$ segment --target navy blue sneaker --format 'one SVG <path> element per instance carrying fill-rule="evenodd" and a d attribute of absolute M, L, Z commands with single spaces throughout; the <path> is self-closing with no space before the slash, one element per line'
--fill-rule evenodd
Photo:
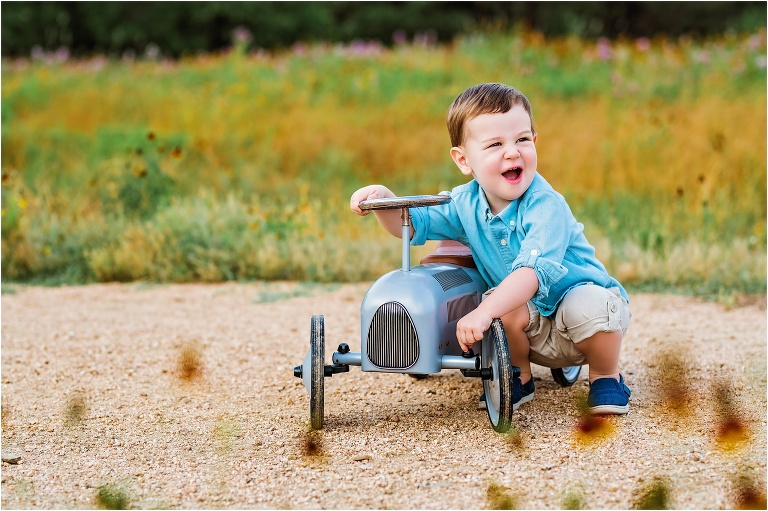
<path fill-rule="evenodd" d="M 629 399 L 631 395 L 631 391 L 624 383 L 623 375 L 621 375 L 619 380 L 610 377 L 597 379 L 590 384 L 588 399 L 589 412 L 592 414 L 614 414 L 619 415 L 629 413 Z"/>
<path fill-rule="evenodd" d="M 516 377 L 517 378 L 513 378 L 513 410 L 517 410 L 520 405 L 531 401 L 534 397 L 534 390 L 535 390 L 533 377 L 527 383 L 523 384 L 521 383 L 521 379 Z"/>
<path fill-rule="evenodd" d="M 516 410 L 520 405 L 533 400 L 535 387 L 534 388 L 533 377 L 526 384 L 522 384 L 520 378 L 513 378 L 513 410 Z M 479 397 L 478 410 L 486 410 L 487 406 L 485 392 Z"/>

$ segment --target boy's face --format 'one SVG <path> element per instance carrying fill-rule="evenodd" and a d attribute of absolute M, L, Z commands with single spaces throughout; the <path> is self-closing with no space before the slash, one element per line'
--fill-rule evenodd
<path fill-rule="evenodd" d="M 485 193 L 493 214 L 498 214 L 512 201 L 520 197 L 531 184 L 537 169 L 536 137 L 533 132 L 530 118 L 522 105 L 517 105 L 505 113 L 482 114 L 468 121 L 465 126 L 465 138 L 462 146 L 451 148 L 451 156 L 464 175 L 473 175 Z"/>

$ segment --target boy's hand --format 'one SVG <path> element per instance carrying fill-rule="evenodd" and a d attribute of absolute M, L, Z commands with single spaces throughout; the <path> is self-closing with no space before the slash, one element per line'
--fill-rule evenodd
<path fill-rule="evenodd" d="M 458 341 L 464 353 L 476 342 L 482 340 L 484 332 L 489 328 L 492 322 L 493 318 L 484 313 L 478 308 L 461 318 L 457 324 L 457 328 L 456 332 Z"/>
<path fill-rule="evenodd" d="M 362 188 L 354 192 L 350 200 L 350 207 L 353 212 L 360 216 L 367 216 L 371 211 L 369 210 L 365 211 L 360 209 L 359 204 L 360 202 L 371 199 L 395 197 L 395 194 L 383 185 L 374 184 Z"/>

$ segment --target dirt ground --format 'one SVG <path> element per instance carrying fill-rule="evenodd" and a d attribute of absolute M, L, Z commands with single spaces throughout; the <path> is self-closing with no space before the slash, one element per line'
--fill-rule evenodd
<path fill-rule="evenodd" d="M 2 508 L 9 508 L 335 508 L 529 508 L 544 509 L 577 508 L 626 509 L 636 507 L 706 509 L 765 506 L 766 464 L 766 312 L 764 296 L 733 307 L 678 296 L 643 294 L 631 295 L 633 318 L 623 347 L 621 369 L 633 392 L 630 415 L 585 424 L 578 412 L 587 390 L 586 367 L 574 387 L 560 388 L 545 368 L 535 367 L 536 398 L 516 411 L 514 433 L 500 436 L 491 429 L 485 412 L 476 409 L 482 383 L 450 369 L 420 381 L 404 375 L 363 372 L 356 367 L 325 380 L 325 429 L 316 433 L 309 430 L 309 395 L 293 373 L 308 349 L 311 314 L 325 315 L 327 359 L 340 341 L 360 351 L 359 305 L 368 285 L 310 286 L 291 283 L 208 285 L 104 285 L 52 288 L 13 286 L 2 297 Z"/>

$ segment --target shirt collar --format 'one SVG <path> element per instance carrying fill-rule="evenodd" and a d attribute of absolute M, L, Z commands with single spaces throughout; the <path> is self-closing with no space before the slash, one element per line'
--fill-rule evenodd
<path fill-rule="evenodd" d="M 480 208 L 487 223 L 490 223 L 494 218 L 498 218 L 506 225 L 514 229 L 516 226 L 516 221 L 520 200 L 525 194 L 519 198 L 513 201 L 501 212 L 497 215 L 493 214 L 484 191 L 478 184 Z"/>

